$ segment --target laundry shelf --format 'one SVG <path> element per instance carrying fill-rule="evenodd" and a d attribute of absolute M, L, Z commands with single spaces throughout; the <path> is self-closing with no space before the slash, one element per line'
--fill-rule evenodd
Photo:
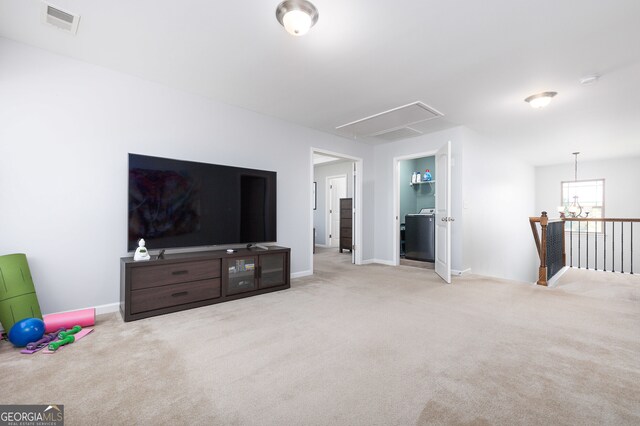
<path fill-rule="evenodd" d="M 432 184 L 430 183 L 435 183 L 435 180 L 430 180 L 432 181 L 426 181 L 414 182 L 410 182 L 410 186 L 418 185 L 427 183 Z"/>

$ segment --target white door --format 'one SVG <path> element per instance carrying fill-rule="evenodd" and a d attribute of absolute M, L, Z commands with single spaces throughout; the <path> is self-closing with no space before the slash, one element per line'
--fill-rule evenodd
<path fill-rule="evenodd" d="M 451 207 L 451 187 L 450 183 L 451 167 L 451 142 L 449 141 L 444 146 L 439 149 L 436 155 L 436 191 L 435 195 L 436 199 L 436 226 L 435 269 L 436 273 L 442 277 L 447 283 L 451 283 L 451 224 L 454 219 L 450 217 Z"/>
<path fill-rule="evenodd" d="M 356 195 L 357 197 L 356 190 L 357 187 L 356 182 L 356 177 L 357 169 L 355 161 L 352 166 L 352 189 L 353 187 L 352 196 L 352 204 L 353 208 L 352 213 L 352 247 L 355 247 L 351 250 L 352 258 L 352 264 L 356 264 L 356 253 L 355 255 L 356 247 L 355 243 L 356 241 L 356 226 L 355 222 L 356 218 Z"/>
<path fill-rule="evenodd" d="M 346 198 L 346 176 L 341 176 L 339 177 L 332 177 L 328 178 L 329 196 L 328 210 L 329 224 L 329 245 L 332 247 L 338 247 L 340 238 L 340 198 Z"/>

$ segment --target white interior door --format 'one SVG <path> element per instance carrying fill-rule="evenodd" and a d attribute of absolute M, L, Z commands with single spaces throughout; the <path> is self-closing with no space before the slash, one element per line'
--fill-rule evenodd
<path fill-rule="evenodd" d="M 436 191 L 435 195 L 436 199 L 436 228 L 435 267 L 436 273 L 442 277 L 447 283 L 451 283 L 451 224 L 454 219 L 450 216 L 451 208 L 451 187 L 450 183 L 451 169 L 451 142 L 449 141 L 444 146 L 439 149 L 436 155 Z"/>
<path fill-rule="evenodd" d="M 346 198 L 346 176 L 341 176 L 339 177 L 334 177 L 328 178 L 329 196 L 328 217 L 329 215 L 329 245 L 332 247 L 339 247 L 340 231 L 340 198 Z"/>
<path fill-rule="evenodd" d="M 356 195 L 357 197 L 356 189 L 357 187 L 356 182 L 357 166 L 355 161 L 352 166 L 352 204 L 353 208 L 352 215 L 352 247 L 355 247 L 351 251 L 352 256 L 351 263 L 354 264 L 356 263 L 356 222 Z M 360 250 L 359 246 L 357 249 Z"/>

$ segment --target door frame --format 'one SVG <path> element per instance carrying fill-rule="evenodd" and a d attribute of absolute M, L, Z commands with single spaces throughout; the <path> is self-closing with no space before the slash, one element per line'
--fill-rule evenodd
<path fill-rule="evenodd" d="M 419 153 L 411 154 L 395 157 L 393 159 L 393 197 L 394 209 L 391 224 L 394 244 L 392 265 L 398 266 L 400 263 L 400 231 L 399 227 L 400 221 L 400 192 L 399 169 L 399 162 L 409 160 L 420 158 L 433 156 L 435 157 L 438 151 L 436 148 L 435 150 Z M 435 174 L 437 180 L 437 169 L 434 169 Z M 437 209 L 437 205 L 434 207 Z"/>
<path fill-rule="evenodd" d="M 340 174 L 342 175 L 327 176 L 325 182 L 325 213 L 327 214 L 325 222 L 325 244 L 330 247 L 335 247 L 331 245 L 331 238 L 329 238 L 330 233 L 331 229 L 331 218 L 328 214 L 328 208 L 329 202 L 326 200 L 329 200 L 331 192 L 329 186 L 329 180 L 339 178 L 344 178 L 345 182 L 345 198 L 348 194 L 347 187 L 348 189 L 348 175 L 344 174 Z M 338 247 L 340 246 L 340 242 L 338 240 Z"/>
<path fill-rule="evenodd" d="M 362 236 L 363 176 L 363 160 L 362 158 L 349 155 L 320 148 L 316 148 L 312 146 L 309 152 L 309 162 L 310 166 L 308 186 L 309 190 L 309 225 L 308 236 L 309 234 L 308 254 L 310 261 L 310 267 L 312 275 L 314 270 L 313 257 L 313 249 L 312 245 L 313 239 L 313 195 L 312 187 L 314 180 L 314 169 L 313 156 L 314 152 L 350 160 L 353 162 L 355 171 L 355 182 L 353 190 L 355 213 L 353 216 L 353 239 L 355 247 L 352 258 L 354 264 L 361 265 L 363 256 L 362 251 L 363 247 L 362 242 Z"/>

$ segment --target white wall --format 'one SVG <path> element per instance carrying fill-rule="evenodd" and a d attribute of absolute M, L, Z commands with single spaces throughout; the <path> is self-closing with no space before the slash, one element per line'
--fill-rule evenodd
<path fill-rule="evenodd" d="M 373 256 L 373 221 L 372 217 L 373 195 L 372 147 L 308 129 L 279 120 L 74 60 L 0 38 L 0 160 L 0 192 L 3 201 L 0 210 L 0 254 L 22 252 L 27 253 L 43 313 L 114 303 L 119 300 L 119 257 L 126 255 L 127 203 L 127 152 L 278 171 L 278 243 L 292 248 L 292 274 L 310 271 L 311 227 L 309 176 L 312 172 L 309 160 L 311 146 L 363 158 L 364 213 L 363 258 Z"/>
<path fill-rule="evenodd" d="M 393 158 L 435 151 L 448 141 L 452 141 L 452 216 L 456 219 L 452 224 L 452 270 L 464 271 L 470 268 L 472 273 L 530 282 L 537 278 L 537 257 L 528 222 L 534 208 L 534 167 L 515 159 L 503 150 L 494 148 L 491 143 L 464 126 L 446 130 L 398 142 L 375 146 L 376 183 L 375 248 L 375 258 L 382 261 L 392 262 L 394 245 L 393 236 Z"/>
<path fill-rule="evenodd" d="M 463 226 L 462 211 L 463 127 L 457 127 L 452 129 L 437 132 L 401 141 L 376 145 L 374 149 L 375 161 L 376 188 L 375 207 L 375 259 L 385 262 L 392 262 L 394 258 L 394 226 L 396 226 L 393 196 L 394 192 L 393 183 L 394 158 L 409 155 L 435 152 L 448 141 L 452 141 L 452 174 L 451 178 L 452 192 L 452 216 L 457 220 L 452 225 L 452 269 L 461 271 L 466 269 L 463 257 L 463 249 L 462 230 Z"/>
<path fill-rule="evenodd" d="M 535 176 L 534 167 L 514 158 L 502 149 L 497 149 L 488 141 L 469 129 L 463 129 L 465 163 L 464 174 L 464 235 L 465 261 L 474 274 L 512 279 L 520 281 L 533 282 L 537 279 L 538 258 L 530 228 L 528 218 L 536 215 L 534 207 Z"/>
<path fill-rule="evenodd" d="M 599 179 L 604 179 L 604 215 L 609 218 L 640 218 L 640 198 L 637 187 L 640 177 L 640 156 L 592 161 L 582 161 L 578 159 L 578 180 Z M 543 211 L 547 211 L 550 218 L 558 218 L 557 208 L 561 203 L 561 182 L 574 180 L 574 162 L 570 161 L 564 164 L 540 167 L 535 168 L 536 189 L 535 194 L 535 211 L 531 216 L 538 216 Z M 604 242 L 603 234 L 595 236 L 591 232 L 590 239 L 589 267 L 593 268 L 595 264 L 595 238 L 598 238 L 599 252 L 598 268 L 602 269 L 604 259 L 602 250 Z M 634 273 L 640 269 L 640 224 L 634 224 Z M 626 272 L 629 271 L 631 257 L 630 242 L 630 226 L 627 223 L 624 243 Z M 616 270 L 621 271 L 621 251 L 620 225 L 616 223 Z M 611 228 L 607 227 L 607 244 L 608 248 L 607 269 L 612 270 L 612 253 L 611 249 L 612 237 Z M 586 266 L 586 237 L 583 233 L 581 245 L 582 250 L 581 267 Z M 574 266 L 578 265 L 577 252 L 577 243 L 578 235 L 574 234 Z M 570 263 L 569 235 L 565 234 L 566 241 L 567 263 Z M 567 157 L 572 159 L 570 152 Z"/>
<path fill-rule="evenodd" d="M 316 230 L 316 244 L 324 245 L 327 244 L 326 238 L 326 234 L 328 210 L 326 201 L 327 197 L 327 187 L 326 183 L 327 177 L 345 175 L 347 183 L 346 188 L 347 199 L 353 197 L 353 162 L 348 162 L 343 162 L 327 164 L 321 164 L 314 167 L 314 180 L 317 184 L 317 208 L 314 212 L 314 226 Z"/>
<path fill-rule="evenodd" d="M 640 218 L 640 197 L 636 188 L 640 178 L 640 157 L 623 158 L 594 161 L 582 161 L 578 158 L 578 180 L 599 179 L 605 179 L 605 216 L 609 217 L 630 218 Z M 561 181 L 574 181 L 574 162 L 570 161 L 564 164 L 540 167 L 536 167 L 535 172 L 536 185 L 535 198 L 535 211 L 533 215 L 540 215 L 541 211 L 547 211 L 550 217 L 558 217 L 557 207 L 561 204 Z M 569 152 L 568 159 L 573 159 Z"/>

